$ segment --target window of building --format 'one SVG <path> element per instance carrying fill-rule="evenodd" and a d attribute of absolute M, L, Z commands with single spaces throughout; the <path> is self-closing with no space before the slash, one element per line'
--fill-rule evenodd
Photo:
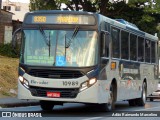
<path fill-rule="evenodd" d="M 11 6 L 3 6 L 3 9 L 7 11 L 11 11 Z"/>
<path fill-rule="evenodd" d="M 15 11 L 21 11 L 21 6 L 15 6 Z"/>

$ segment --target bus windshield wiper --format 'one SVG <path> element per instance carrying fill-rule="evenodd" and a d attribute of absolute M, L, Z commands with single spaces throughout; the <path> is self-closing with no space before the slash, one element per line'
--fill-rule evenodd
<path fill-rule="evenodd" d="M 40 26 L 39 28 L 40 32 L 42 35 L 47 46 L 48 46 L 49 52 L 49 58 L 50 56 L 50 31 L 49 33 L 49 37 L 47 37 L 44 31 Z"/>
<path fill-rule="evenodd" d="M 76 36 L 79 30 L 79 26 L 75 27 L 73 34 L 71 38 L 71 40 L 70 38 L 67 44 L 66 39 L 65 40 L 65 44 L 66 42 L 65 47 L 65 48 L 69 48 L 72 42 L 72 39 L 73 41 Z"/>

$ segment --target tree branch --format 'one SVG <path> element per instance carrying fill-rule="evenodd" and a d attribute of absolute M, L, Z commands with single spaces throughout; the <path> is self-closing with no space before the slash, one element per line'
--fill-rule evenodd
<path fill-rule="evenodd" d="M 68 8 L 73 11 L 74 11 L 73 7 L 69 4 L 65 4 L 67 5 L 67 9 Z"/>

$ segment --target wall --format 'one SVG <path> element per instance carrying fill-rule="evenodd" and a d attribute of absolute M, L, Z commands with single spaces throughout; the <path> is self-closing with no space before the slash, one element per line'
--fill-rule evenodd
<path fill-rule="evenodd" d="M 8 27 L 12 27 L 12 16 L 13 14 L 9 12 L 2 10 L 0 12 L 0 44 L 3 44 L 4 42 L 4 40 L 5 36 L 4 38 L 5 32 L 5 26 Z"/>

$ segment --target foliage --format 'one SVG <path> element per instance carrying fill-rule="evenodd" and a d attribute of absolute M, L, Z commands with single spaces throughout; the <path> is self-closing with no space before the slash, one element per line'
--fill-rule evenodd
<path fill-rule="evenodd" d="M 12 45 L 10 44 L 0 44 L 0 55 L 5 56 L 6 56 L 14 58 L 18 57 L 14 52 L 12 48 Z"/>
<path fill-rule="evenodd" d="M 139 28 L 142 30 L 152 34 L 159 33 L 160 31 L 158 28 L 157 30 L 157 26 L 160 21 L 160 1 L 158 0 L 154 1 L 156 2 L 151 2 L 151 0 L 149 0 L 147 3 L 146 0 L 130 0 L 128 5 L 133 7 L 135 8 L 142 9 L 140 10 L 144 13 L 142 14 L 141 15 L 141 19 L 137 19 L 139 20 L 135 23 L 139 26 Z"/>
<path fill-rule="evenodd" d="M 30 4 L 29 8 L 30 6 L 30 11 L 37 10 L 53 10 L 58 8 L 58 6 L 61 6 L 56 2 L 59 0 L 30 0 Z"/>
<path fill-rule="evenodd" d="M 151 13 L 151 11 L 152 9 L 148 7 L 147 8 L 145 7 L 140 7 L 140 5 L 138 6 L 136 2 L 135 4 L 135 5 L 130 3 L 129 4 L 125 4 L 122 2 L 120 2 L 114 5 L 114 10 L 111 10 L 110 13 L 112 13 L 110 17 L 113 18 L 122 18 L 128 21 L 137 25 L 139 29 L 154 35 L 154 34 L 158 32 L 158 30 L 156 28 L 158 23 L 160 19 L 160 17 L 158 13 Z M 121 8 L 121 10 L 118 14 L 117 10 L 118 12 L 120 9 L 118 8 Z"/>

